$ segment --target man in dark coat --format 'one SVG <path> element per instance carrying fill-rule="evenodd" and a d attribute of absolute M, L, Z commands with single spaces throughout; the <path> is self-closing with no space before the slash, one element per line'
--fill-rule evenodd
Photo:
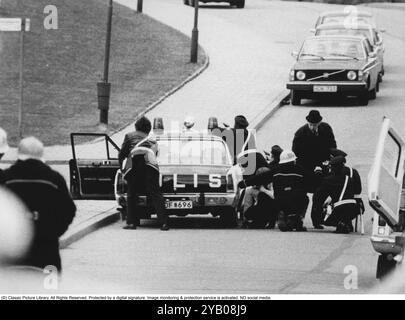
<path fill-rule="evenodd" d="M 336 148 L 336 143 L 333 131 L 330 125 L 325 122 L 322 122 L 323 119 L 318 110 L 311 110 L 306 118 L 308 123 L 300 128 L 295 134 L 293 142 L 293 151 L 297 157 L 297 163 L 299 164 L 312 176 L 309 183 L 309 188 L 308 192 L 313 193 L 316 188 L 320 183 L 322 176 L 314 172 L 321 172 L 322 164 L 330 159 L 330 151 L 332 148 Z"/>
<path fill-rule="evenodd" d="M 148 118 L 142 116 L 135 124 L 135 132 L 128 133 L 125 137 L 119 156 L 121 167 L 125 159 L 128 161 L 127 170 L 125 177 L 128 183 L 127 204 L 127 225 L 123 228 L 135 230 L 140 223 L 139 213 L 137 210 L 138 195 L 143 194 L 147 196 L 148 206 L 152 207 L 157 216 L 162 231 L 169 231 L 168 220 L 165 210 L 164 199 L 160 190 L 159 181 L 159 167 L 157 163 L 157 145 L 156 141 L 150 138 L 149 134 L 152 128 L 151 123 Z"/>
<path fill-rule="evenodd" d="M 256 149 L 256 140 L 253 132 L 248 129 L 249 123 L 246 118 L 246 117 L 242 115 L 237 115 L 235 119 L 234 127 L 224 129 L 218 128 L 224 141 L 226 142 L 233 158 L 235 164 L 237 163 L 238 155 L 245 151 L 250 150 Z"/>
<path fill-rule="evenodd" d="M 273 182 L 274 197 L 278 207 L 282 213 L 279 222 L 279 227 L 281 231 L 291 231 L 295 229 L 297 231 L 307 231 L 303 225 L 303 221 L 309 201 L 306 192 L 306 176 L 304 170 L 295 162 L 296 156 L 292 151 L 286 150 L 281 153 L 279 165 L 271 170 L 262 174 L 257 175 L 239 183 L 239 188 L 245 188 L 254 185 L 266 185 Z"/>
<path fill-rule="evenodd" d="M 22 140 L 19 145 L 18 150 L 18 161 L 12 166 L 4 172 L 5 182 L 6 187 L 17 195 L 31 212 L 34 223 L 34 238 L 27 256 L 21 262 L 21 264 L 43 268 L 47 266 L 55 266 L 59 272 L 62 270 L 61 260 L 59 252 L 59 239 L 66 231 L 72 222 L 76 212 L 76 208 L 68 190 L 66 183 L 63 177 L 43 162 L 44 146 L 37 138 L 30 137 Z"/>
<path fill-rule="evenodd" d="M 354 180 L 346 174 L 344 165 L 345 161 L 344 157 L 339 156 L 333 158 L 330 163 L 331 167 L 331 174 L 325 178 L 323 180 L 320 186 L 314 194 L 313 199 L 312 217 L 318 221 L 315 220 L 314 224 L 322 224 L 328 226 L 336 226 L 336 233 L 350 233 L 352 230 L 352 220 L 359 214 L 358 205 L 355 199 L 356 186 Z M 332 210 L 329 216 L 325 216 L 324 206 L 325 202 L 328 197 L 330 197 L 332 202 L 331 201 Z"/>

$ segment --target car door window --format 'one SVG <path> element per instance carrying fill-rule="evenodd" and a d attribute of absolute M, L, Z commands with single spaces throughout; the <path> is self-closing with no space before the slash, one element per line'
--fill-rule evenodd
<path fill-rule="evenodd" d="M 390 227 L 395 228 L 399 221 L 399 212 L 403 190 L 404 167 L 405 159 L 405 141 L 393 127 L 390 119 L 384 119 L 381 130 L 373 165 L 369 175 L 368 187 L 370 203 L 373 207 L 384 219 L 388 223 Z"/>

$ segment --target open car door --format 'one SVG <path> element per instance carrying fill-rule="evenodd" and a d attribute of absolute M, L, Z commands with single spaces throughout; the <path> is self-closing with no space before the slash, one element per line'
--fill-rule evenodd
<path fill-rule="evenodd" d="M 398 231 L 402 228 L 400 218 L 401 198 L 403 193 L 404 183 L 405 141 L 398 132 L 393 127 L 391 122 L 388 118 L 384 118 L 377 146 L 376 154 L 372 168 L 369 175 L 368 188 L 368 196 L 370 204 L 380 217 L 374 221 L 373 236 L 389 236 L 389 233 L 393 231 Z"/>
<path fill-rule="evenodd" d="M 73 157 L 69 162 L 70 172 L 70 188 L 73 199 L 115 200 L 114 183 L 116 173 L 119 168 L 118 153 L 120 149 L 108 135 L 95 133 L 71 133 L 71 142 Z M 80 140 L 87 139 L 91 137 L 98 140 L 93 144 L 80 144 Z"/>

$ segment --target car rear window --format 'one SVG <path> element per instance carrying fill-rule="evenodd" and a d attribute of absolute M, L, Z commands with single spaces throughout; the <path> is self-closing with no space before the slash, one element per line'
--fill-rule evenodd
<path fill-rule="evenodd" d="M 158 140 L 158 150 L 159 148 L 158 158 L 159 164 L 184 165 L 230 165 L 231 163 L 229 154 L 224 142 L 215 140 L 209 140 L 167 139 Z"/>

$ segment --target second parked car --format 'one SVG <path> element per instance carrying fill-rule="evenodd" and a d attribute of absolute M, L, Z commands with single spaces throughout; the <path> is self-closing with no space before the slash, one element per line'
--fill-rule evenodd
<path fill-rule="evenodd" d="M 291 90 L 291 100 L 293 105 L 300 105 L 303 98 L 310 98 L 325 95 L 338 94 L 346 96 L 357 96 L 361 105 L 367 105 L 370 98 L 375 100 L 379 87 L 379 78 L 380 66 L 375 52 L 370 50 L 371 46 L 364 37 L 352 36 L 315 36 L 306 39 L 298 53 L 292 53 L 297 60 L 290 72 L 290 78 L 286 88 Z"/>

